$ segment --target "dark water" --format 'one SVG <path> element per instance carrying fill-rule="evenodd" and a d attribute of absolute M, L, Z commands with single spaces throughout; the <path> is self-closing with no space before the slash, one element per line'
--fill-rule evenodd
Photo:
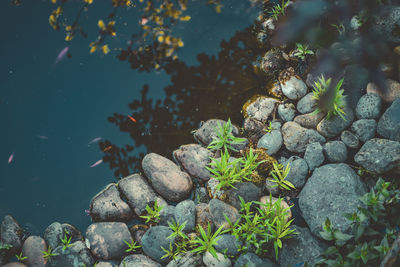
<path fill-rule="evenodd" d="M 253 94 L 264 90 L 263 76 L 253 69 L 253 62 L 264 49 L 254 38 L 252 24 L 257 15 L 257 8 L 252 8 L 246 0 L 227 0 L 221 14 L 197 1 L 187 7 L 193 20 L 176 27 L 176 32 L 183 38 L 185 45 L 179 52 L 179 60 L 167 63 L 164 70 L 145 72 L 134 68 L 136 63 L 118 60 L 119 51 L 113 51 L 105 56 L 98 54 L 90 55 L 88 44 L 95 39 L 97 32 L 96 24 L 98 18 L 106 14 L 103 10 L 109 10 L 109 1 L 97 1 L 94 12 L 85 14 L 86 22 L 94 26 L 88 29 L 88 39 L 78 38 L 70 44 L 70 53 L 72 57 L 55 64 L 56 55 L 67 45 L 62 32 L 56 32 L 48 25 L 48 16 L 54 7 L 47 1 L 22 1 L 21 6 L 12 6 L 9 1 L 0 1 L 0 22 L 2 26 L 0 57 L 0 112 L 2 148 L 0 158 L 0 217 L 10 213 L 26 228 L 33 233 L 40 233 L 51 223 L 55 221 L 72 223 L 84 231 L 90 222 L 84 211 L 89 205 L 91 198 L 110 182 L 115 182 L 120 177 L 140 170 L 140 161 L 143 153 L 154 152 L 170 157 L 172 151 L 181 144 L 194 142 L 189 133 L 203 120 L 213 117 L 224 119 L 230 117 L 237 123 L 241 122 L 240 109 L 245 100 Z M 114 40 L 114 44 L 126 49 L 126 39 L 123 35 Z M 95 137 L 103 138 L 99 143 L 87 145 Z M 100 159 L 105 162 L 93 168 L 88 167 Z M 126 24 L 137 25 L 138 15 Z M 134 124 L 126 115 L 132 115 L 138 121 Z M 14 152 L 14 160 L 8 165 L 8 158 Z M 112 147 L 104 153 L 105 147 Z"/>

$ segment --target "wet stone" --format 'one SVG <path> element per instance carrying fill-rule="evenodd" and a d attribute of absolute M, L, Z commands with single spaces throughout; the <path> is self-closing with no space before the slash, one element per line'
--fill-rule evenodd
<path fill-rule="evenodd" d="M 208 267 L 231 267 L 232 265 L 232 264 L 229 258 L 225 258 L 223 254 L 216 252 L 217 258 L 214 257 L 211 253 L 207 251 L 207 252 L 204 253 L 203 258 L 203 263 Z"/>
<path fill-rule="evenodd" d="M 291 121 L 294 119 L 295 115 L 295 110 L 294 105 L 290 103 L 285 103 L 287 104 L 280 104 L 278 107 L 278 114 L 280 118 L 284 121 Z"/>
<path fill-rule="evenodd" d="M 264 72 L 268 73 L 266 74 L 271 74 L 276 73 L 283 69 L 285 65 L 285 61 L 280 50 L 276 49 L 272 49 L 268 51 L 267 51 L 263 57 L 261 62 L 261 66 Z"/>
<path fill-rule="evenodd" d="M 234 257 L 238 255 L 239 253 L 238 248 L 243 244 L 236 237 L 230 234 L 223 234 L 219 236 L 221 237 L 217 242 L 219 243 L 214 247 L 221 253 L 226 253 L 226 255 Z"/>
<path fill-rule="evenodd" d="M 390 79 L 385 80 L 386 89 L 383 90 L 373 83 L 368 83 L 366 90 L 368 94 L 373 93 L 379 95 L 382 99 L 384 101 L 388 103 L 392 103 L 395 99 L 400 98 L 400 83 L 397 81 Z"/>
<path fill-rule="evenodd" d="M 380 119 L 377 126 L 377 130 L 380 135 L 385 138 L 391 140 L 396 141 L 400 141 L 400 98 L 397 98 L 391 105 L 384 113 Z"/>
<path fill-rule="evenodd" d="M 345 144 L 341 141 L 330 141 L 325 144 L 323 148 L 326 158 L 329 162 L 336 163 L 345 162 L 347 158 L 347 149 Z"/>
<path fill-rule="evenodd" d="M 294 119 L 294 121 L 303 127 L 313 129 L 315 129 L 320 121 L 325 117 L 325 113 L 320 112 L 316 114 L 313 113 L 309 113 L 301 115 L 296 116 Z"/>
<path fill-rule="evenodd" d="M 341 133 L 341 141 L 346 144 L 349 148 L 358 148 L 359 144 L 359 140 L 357 136 L 351 132 L 347 130 L 346 130 Z"/>
<path fill-rule="evenodd" d="M 308 145 L 307 144 L 306 152 L 305 150 L 304 158 L 306 161 L 310 170 L 312 171 L 313 170 L 317 167 L 318 167 L 324 162 L 325 158 L 323 152 L 323 148 L 321 144 L 319 143 L 312 143 Z"/>
<path fill-rule="evenodd" d="M 279 187 L 279 186 L 276 185 L 278 184 L 270 180 L 271 178 L 271 177 L 268 179 L 266 179 L 265 184 L 265 188 L 271 195 L 275 197 L 279 195 L 281 191 Z"/>
<path fill-rule="evenodd" d="M 203 123 L 199 129 L 194 132 L 194 138 L 201 144 L 207 147 L 217 136 L 218 130 L 222 127 L 223 127 L 226 122 L 226 121 L 218 119 L 210 119 Z M 232 133 L 235 137 L 239 135 L 239 129 L 236 125 L 232 125 Z"/>
<path fill-rule="evenodd" d="M 253 118 L 260 121 L 266 121 L 271 117 L 276 105 L 278 104 L 278 100 L 277 100 L 273 98 L 265 97 L 261 96 L 249 105 L 247 106 L 246 110 L 248 117 Z"/>
<path fill-rule="evenodd" d="M 47 261 L 44 259 L 42 251 L 47 251 L 47 246 L 43 238 L 42 238 L 38 236 L 29 236 L 25 241 L 22 247 L 22 255 L 28 258 L 25 261 L 29 267 L 41 267 L 45 266 Z"/>
<path fill-rule="evenodd" d="M 124 240 L 131 244 L 132 238 L 128 228 L 126 224 L 121 222 L 100 222 L 92 224 L 87 228 L 86 235 L 87 239 L 90 244 L 90 249 L 94 256 L 99 259 L 103 260 L 118 259 L 125 255 L 126 244 Z"/>
<path fill-rule="evenodd" d="M 198 144 L 191 144 L 187 145 L 182 145 L 179 149 L 174 151 L 173 154 L 174 157 L 186 172 L 192 176 L 192 177 L 201 181 L 206 181 L 210 179 L 210 172 L 206 168 L 210 162 L 210 157 L 212 157 L 213 153 L 207 149 Z"/>
<path fill-rule="evenodd" d="M 196 186 L 194 197 L 194 201 L 196 204 L 203 203 L 208 203 L 209 201 L 209 199 L 206 188 L 202 186 Z"/>
<path fill-rule="evenodd" d="M 376 120 L 370 119 L 361 119 L 356 121 L 352 123 L 351 129 L 359 139 L 361 142 L 365 142 L 370 139 L 372 139 L 375 135 L 377 124 Z"/>
<path fill-rule="evenodd" d="M 22 243 L 22 239 L 23 231 L 21 227 L 17 221 L 10 215 L 6 215 L 3 220 L 0 227 L 0 241 L 2 241 L 2 243 L 7 244 L 13 246 L 6 252 L 10 254 L 14 254 L 16 253 L 20 250 Z"/>
<path fill-rule="evenodd" d="M 170 201 L 178 202 L 187 198 L 192 190 L 193 184 L 191 177 L 185 172 L 182 172 L 179 167 L 170 160 L 166 158 L 154 153 L 150 153 L 145 156 L 142 161 L 142 167 L 145 174 L 151 182 L 153 187 L 161 196 Z"/>
<path fill-rule="evenodd" d="M 99 261 L 101 262 L 97 262 L 96 267 L 114 267 L 115 265 L 116 264 L 111 261 Z M 118 267 L 118 264 L 117 265 Z"/>
<path fill-rule="evenodd" d="M 61 240 L 64 236 L 64 232 L 62 226 L 59 222 L 55 222 L 48 226 L 44 232 L 44 241 L 45 239 L 47 245 L 53 248 L 55 248 L 60 245 L 62 244 Z"/>
<path fill-rule="evenodd" d="M 308 144 L 316 142 L 322 143 L 326 142 L 325 138 L 316 131 L 311 129 L 307 129 L 294 122 L 286 122 L 282 128 L 282 132 L 284 143 L 286 147 L 289 151 L 294 152 L 300 153 L 305 151 Z"/>
<path fill-rule="evenodd" d="M 61 224 L 64 233 L 67 233 L 68 236 L 72 237 L 71 241 L 75 241 L 82 240 L 83 237 L 81 232 L 74 226 L 70 224 L 66 223 L 65 223 Z"/>
<path fill-rule="evenodd" d="M 214 225 L 213 226 L 212 218 L 211 214 L 209 210 L 209 205 L 204 203 L 201 203 L 196 205 L 196 224 L 201 226 L 204 230 L 207 230 L 208 224 L 210 224 L 212 230 Z"/>
<path fill-rule="evenodd" d="M 160 212 L 160 220 L 158 224 L 161 225 L 168 226 L 168 222 L 172 222 L 174 220 L 175 212 L 176 207 L 171 205 L 167 205 L 163 207 L 163 208 Z"/>
<path fill-rule="evenodd" d="M 131 208 L 138 216 L 143 215 L 146 211 L 146 206 L 152 206 L 155 200 L 157 200 L 158 205 L 166 205 L 165 200 L 155 193 L 153 189 L 147 182 L 144 177 L 139 174 L 135 174 L 122 178 L 118 184 L 118 188 L 121 193 L 126 199 L 128 203 Z"/>
<path fill-rule="evenodd" d="M 263 130 L 265 126 L 265 124 L 253 118 L 247 117 L 244 121 L 243 127 L 246 133 L 247 133 L 251 136 L 253 136 L 257 139 L 261 138 L 264 135 L 265 131 Z"/>
<path fill-rule="evenodd" d="M 348 128 L 350 126 L 354 119 L 354 113 L 352 109 L 350 108 L 345 108 L 342 110 L 346 113 L 342 116 L 344 116 L 344 120 L 339 116 L 331 116 L 329 120 L 326 117 L 319 122 L 317 126 L 317 131 L 322 135 L 325 137 L 330 138 L 337 136 L 344 130 Z"/>
<path fill-rule="evenodd" d="M 94 222 L 107 221 L 128 221 L 133 218 L 133 213 L 127 203 L 120 198 L 120 194 L 114 183 L 108 185 L 99 193 L 91 200 L 90 209 L 90 216 Z"/>
<path fill-rule="evenodd" d="M 203 266 L 203 263 L 201 255 L 199 254 L 188 252 L 184 254 L 179 258 L 174 260 L 173 260 L 168 263 L 167 267 L 199 267 Z"/>
<path fill-rule="evenodd" d="M 376 94 L 364 94 L 360 99 L 357 104 L 356 109 L 356 115 L 358 119 L 376 119 L 379 117 L 382 107 L 382 99 Z"/>
<path fill-rule="evenodd" d="M 163 247 L 169 249 L 170 242 L 174 243 L 175 238 L 167 238 L 172 234 L 172 230 L 168 227 L 164 226 L 154 226 L 149 228 L 149 230 L 145 234 L 142 239 L 142 248 L 144 253 L 154 260 L 160 263 L 166 264 L 168 262 L 168 258 L 160 259 L 165 253 L 162 248 Z"/>
<path fill-rule="evenodd" d="M 220 200 L 216 199 L 212 199 L 209 203 L 209 210 L 214 224 L 217 229 L 223 225 L 223 229 L 228 229 L 229 225 L 224 216 L 225 215 L 228 217 L 231 222 L 235 222 L 238 218 L 239 220 L 239 215 L 238 210 L 234 207 Z"/>
<path fill-rule="evenodd" d="M 227 191 L 227 202 L 234 207 L 239 210 L 241 207 L 241 203 L 239 197 L 243 198 L 243 199 L 246 203 L 252 201 L 256 201 L 260 198 L 261 194 L 261 189 L 259 188 L 254 184 L 250 182 L 244 182 L 242 183 L 238 183 L 235 185 L 236 189 L 232 188 Z"/>
<path fill-rule="evenodd" d="M 305 184 L 308 173 L 308 165 L 306 161 L 302 158 L 296 156 L 292 156 L 284 163 L 285 169 L 288 163 L 289 164 L 290 170 L 286 178 L 286 180 L 287 180 L 293 184 L 296 188 L 302 188 Z"/>
<path fill-rule="evenodd" d="M 54 249 L 53 252 L 58 255 L 52 257 L 50 261 L 47 262 L 46 267 L 59 267 L 82 266 L 93 266 L 95 262 L 90 251 L 86 246 L 84 242 L 80 241 L 77 241 L 73 243 L 72 242 L 71 247 L 64 249 L 62 245 Z"/>
<path fill-rule="evenodd" d="M 252 266 L 255 267 L 277 267 L 275 264 L 268 259 L 264 258 L 260 258 L 260 257 L 253 253 L 247 253 L 245 254 L 241 254 L 236 261 L 234 267 Z"/>
<path fill-rule="evenodd" d="M 11 262 L 4 265 L 0 265 L 3 267 L 26 267 L 28 266 L 20 262 Z"/>
<path fill-rule="evenodd" d="M 282 135 L 280 130 L 281 124 L 277 122 L 271 123 L 271 127 L 274 129 L 270 132 L 265 133 L 258 142 L 257 144 L 257 148 L 263 148 L 267 150 L 268 155 L 273 155 L 279 151 L 283 143 L 283 140 Z"/>
<path fill-rule="evenodd" d="M 315 99 L 313 99 L 313 92 L 309 93 L 300 99 L 297 103 L 297 110 L 302 114 L 310 113 L 314 111 L 316 107 L 316 103 L 317 103 Z"/>
<path fill-rule="evenodd" d="M 281 89 L 284 95 L 290 99 L 293 100 L 297 100 L 304 96 L 307 92 L 307 87 L 305 83 L 300 79 L 295 76 L 291 76 L 290 79 L 284 82 L 281 82 Z"/>
<path fill-rule="evenodd" d="M 195 227 L 196 207 L 194 201 L 190 200 L 184 200 L 176 205 L 175 212 L 175 219 L 177 223 L 182 224 L 186 222 L 185 228 L 182 230 L 186 232 L 190 232 L 194 231 Z"/>
<path fill-rule="evenodd" d="M 161 264 L 158 263 L 154 261 L 149 257 L 142 254 L 133 254 L 135 255 L 131 255 L 127 256 L 122 260 L 120 265 L 118 266 L 121 267 L 137 267 L 141 266 L 146 267 L 161 267 Z"/>

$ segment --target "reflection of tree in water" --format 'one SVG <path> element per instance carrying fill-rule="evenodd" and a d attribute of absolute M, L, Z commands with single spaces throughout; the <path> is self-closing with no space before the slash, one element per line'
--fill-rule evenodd
<path fill-rule="evenodd" d="M 163 68 L 171 77 L 172 84 L 164 88 L 166 95 L 166 99 L 154 101 L 147 96 L 149 89 L 147 85 L 143 86 L 141 99 L 132 101 L 129 106 L 138 122 L 134 123 L 125 115 L 116 113 L 107 119 L 112 123 L 116 124 L 122 132 L 128 132 L 133 140 L 133 145 L 117 146 L 108 140 L 100 144 L 102 148 L 112 145 L 113 148 L 107 151 L 103 159 L 113 169 L 116 177 L 125 176 L 134 171 L 139 170 L 144 153 L 132 153 L 137 147 L 144 145 L 146 153 L 153 152 L 166 156 L 170 156 L 172 151 L 182 144 L 194 142 L 190 132 L 198 127 L 200 121 L 215 117 L 223 119 L 231 118 L 233 122 L 240 123 L 242 118 L 240 114 L 241 107 L 248 98 L 257 93 L 265 92 L 266 82 L 266 76 L 254 67 L 254 63 L 262 53 L 266 51 L 266 47 L 261 45 L 257 40 L 252 28 L 248 28 L 241 32 L 237 32 L 229 41 L 222 41 L 221 50 L 216 57 L 200 53 L 197 57 L 199 66 L 187 66 L 184 62 L 177 60 L 166 63 Z M 145 70 L 142 66 L 152 65 L 151 48 L 145 57 L 128 49 L 118 57 L 122 60 L 128 60 L 132 68 L 136 69 Z"/>

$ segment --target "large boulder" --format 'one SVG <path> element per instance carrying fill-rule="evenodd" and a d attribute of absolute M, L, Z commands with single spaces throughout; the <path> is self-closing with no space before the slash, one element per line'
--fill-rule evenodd
<path fill-rule="evenodd" d="M 302 153 L 306 150 L 306 146 L 311 143 L 317 142 L 321 143 L 325 143 L 326 141 L 324 137 L 320 135 L 317 131 L 310 129 L 304 128 L 295 122 L 286 122 L 282 128 L 282 132 L 284 143 L 287 149 L 292 152 Z"/>
<path fill-rule="evenodd" d="M 400 142 L 383 139 L 375 138 L 366 142 L 357 153 L 354 158 L 355 162 L 365 168 L 366 170 L 378 173 L 384 173 L 392 170 L 393 169 L 400 169 Z"/>
<path fill-rule="evenodd" d="M 400 141 L 400 98 L 397 98 L 385 112 L 380 119 L 377 126 L 377 130 L 380 135 L 385 138 L 388 139 L 396 141 Z"/>
<path fill-rule="evenodd" d="M 322 230 L 322 225 L 328 217 L 332 224 L 332 226 L 344 232 L 350 231 L 351 221 L 346 219 L 345 214 L 356 212 L 361 203 L 359 198 L 366 193 L 366 188 L 358 176 L 347 164 L 341 163 L 339 164 L 329 164 L 315 169 L 312 175 L 308 180 L 299 195 L 299 203 L 303 216 L 311 231 L 315 236 L 319 237 Z"/>
<path fill-rule="evenodd" d="M 187 198 L 192 190 L 193 184 L 191 177 L 185 172 L 182 172 L 178 166 L 170 160 L 155 153 L 150 153 L 145 156 L 142 161 L 142 167 L 145 174 L 151 182 L 154 189 L 162 196 L 169 201 L 178 202 Z"/>

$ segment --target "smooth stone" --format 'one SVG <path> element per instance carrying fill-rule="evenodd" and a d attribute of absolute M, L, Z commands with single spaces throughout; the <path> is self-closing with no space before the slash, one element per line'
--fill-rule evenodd
<path fill-rule="evenodd" d="M 61 225 L 63 229 L 63 232 L 73 238 L 71 240 L 72 242 L 84 239 L 81 233 L 76 227 L 72 225 L 67 223 L 64 223 L 62 224 Z"/>
<path fill-rule="evenodd" d="M 343 119 L 339 116 L 333 116 L 329 119 L 325 118 L 320 121 L 317 126 L 317 131 L 322 135 L 325 137 L 330 138 L 334 137 L 338 135 L 344 130 L 348 128 L 350 126 L 354 119 L 354 113 L 352 109 L 348 108 L 344 108 L 343 111 L 346 113 L 343 115 L 345 119 Z"/>
<path fill-rule="evenodd" d="M 376 119 L 379 117 L 382 107 L 382 99 L 376 94 L 370 93 L 372 94 L 366 94 L 362 96 L 358 102 L 355 110 L 357 118 L 360 119 Z"/>
<path fill-rule="evenodd" d="M 279 196 L 279 195 L 281 191 L 279 187 L 279 186 L 276 185 L 278 184 L 268 179 L 266 179 L 265 184 L 265 188 L 271 195 L 275 197 Z"/>
<path fill-rule="evenodd" d="M 216 250 L 227 255 L 227 256 L 234 257 L 238 255 L 239 254 L 238 247 L 240 247 L 242 243 L 234 236 L 230 234 L 223 234 L 219 236 L 221 238 L 216 242 L 219 243 L 215 245 Z"/>
<path fill-rule="evenodd" d="M 268 155 L 273 155 L 279 151 L 283 143 L 283 140 L 281 132 L 279 128 L 277 129 L 273 128 L 275 129 L 268 133 L 265 133 L 259 140 L 257 144 L 257 148 L 263 148 L 267 150 Z"/>
<path fill-rule="evenodd" d="M 400 44 L 400 36 L 398 32 L 400 25 L 400 8 L 397 1 L 391 1 L 388 3 L 394 3 L 391 5 L 384 5 L 379 9 L 379 13 L 376 14 L 373 22 L 370 26 L 369 30 L 374 34 L 378 34 L 382 40 L 386 40 L 386 42 L 391 43 Z"/>
<path fill-rule="evenodd" d="M 232 264 L 229 258 L 225 258 L 223 254 L 216 252 L 217 258 L 214 257 L 210 252 L 206 251 L 203 256 L 203 263 L 208 267 L 231 267 L 232 265 Z"/>
<path fill-rule="evenodd" d="M 196 208 L 194 201 L 190 200 L 184 200 L 176 205 L 175 212 L 175 219 L 177 223 L 182 224 L 186 222 L 185 228 L 182 230 L 186 232 L 191 232 L 195 230 L 195 226 Z"/>
<path fill-rule="evenodd" d="M 170 160 L 155 153 L 150 153 L 145 156 L 142 161 L 142 167 L 145 174 L 150 181 L 153 187 L 161 196 L 170 201 L 178 202 L 187 198 L 192 190 L 193 184 L 191 177 L 185 172 L 182 172 L 178 166 Z"/>
<path fill-rule="evenodd" d="M 278 107 L 278 114 L 280 118 L 284 121 L 293 121 L 293 120 L 295 116 L 295 109 L 293 104 L 289 103 L 284 103 L 286 104 L 280 104 Z"/>
<path fill-rule="evenodd" d="M 257 140 L 261 138 L 265 133 L 264 128 L 265 128 L 265 124 L 253 118 L 248 117 L 244 119 L 243 127 L 246 133 L 250 136 L 257 139 Z"/>
<path fill-rule="evenodd" d="M 3 219 L 3 220 L 0 226 L 0 241 L 5 244 L 11 245 L 12 246 L 9 250 L 8 248 L 7 254 L 16 254 L 20 249 L 22 245 L 22 240 L 23 230 L 15 218 L 14 218 L 10 215 L 6 215 Z"/>
<path fill-rule="evenodd" d="M 278 262 L 281 267 L 303 266 L 301 263 L 307 262 L 310 266 L 314 266 L 317 262 L 318 258 L 322 255 L 325 250 L 327 246 L 319 240 L 312 235 L 309 229 L 297 226 L 293 226 L 298 234 L 293 235 L 293 237 L 284 241 L 281 250 L 280 248 Z"/>
<path fill-rule="evenodd" d="M 291 76 L 290 79 L 282 83 L 283 82 L 280 83 L 283 94 L 287 97 L 292 100 L 297 100 L 304 96 L 307 92 L 307 87 L 305 83 L 300 79 L 295 76 Z"/>
<path fill-rule="evenodd" d="M 347 149 L 345 144 L 341 141 L 330 141 L 325 144 L 323 148 L 325 156 L 328 161 L 328 162 L 337 163 L 345 162 L 347 158 Z"/>
<path fill-rule="evenodd" d="M 3 267 L 26 267 L 28 266 L 20 262 L 10 262 L 4 265 L 0 265 Z"/>
<path fill-rule="evenodd" d="M 252 266 L 253 267 L 278 267 L 273 262 L 266 258 L 261 258 L 256 255 L 256 254 L 249 252 L 250 253 L 242 254 L 240 255 L 236 261 L 234 267 Z"/>
<path fill-rule="evenodd" d="M 239 197 L 241 197 L 246 203 L 252 201 L 256 201 L 260 198 L 261 194 L 261 189 L 257 187 L 254 183 L 248 182 L 241 182 L 243 183 L 238 183 L 235 185 L 236 189 L 234 188 L 229 189 L 226 193 L 227 197 L 226 203 L 227 202 L 233 206 L 237 209 L 240 210 L 241 206 L 241 203 Z"/>
<path fill-rule="evenodd" d="M 233 224 L 237 219 L 239 219 L 239 214 L 238 210 L 234 207 L 220 200 L 216 199 L 212 199 L 209 203 L 209 209 L 213 223 L 217 229 L 223 226 L 223 229 L 228 229 L 229 225 L 224 216 L 225 214 Z"/>
<path fill-rule="evenodd" d="M 377 122 L 373 119 L 361 119 L 356 121 L 352 123 L 351 129 L 359 139 L 361 142 L 365 142 L 373 138 L 375 135 L 376 130 L 377 126 Z"/>
<path fill-rule="evenodd" d="M 214 225 L 212 221 L 212 217 L 210 212 L 209 209 L 209 205 L 205 203 L 200 203 L 196 205 L 196 223 L 206 231 L 209 223 L 210 224 L 212 230 L 214 227 Z"/>
<path fill-rule="evenodd" d="M 47 246 L 44 239 L 38 236 L 30 236 L 25 240 L 23 245 L 22 248 L 22 252 L 21 252 L 23 256 L 27 257 L 27 258 L 24 262 L 30 267 L 42 267 L 46 266 L 46 264 L 47 260 L 43 257 L 43 255 L 42 251 L 47 251 Z"/>
<path fill-rule="evenodd" d="M 210 179 L 210 172 L 206 168 L 211 161 L 210 157 L 212 157 L 213 153 L 207 149 L 198 144 L 190 144 L 188 145 L 183 145 L 178 149 L 173 152 L 173 155 L 175 159 L 186 172 L 194 178 L 202 181 L 206 181 Z"/>
<path fill-rule="evenodd" d="M 322 112 L 320 112 L 315 114 L 313 113 L 309 113 L 296 116 L 293 121 L 306 128 L 315 129 L 320 121 L 324 118 L 326 114 Z"/>
<path fill-rule="evenodd" d="M 131 243 L 132 241 L 132 237 L 126 224 L 121 222 L 101 222 L 92 224 L 87 228 L 86 235 L 87 239 L 90 245 L 90 249 L 93 255 L 98 259 L 105 260 L 118 259 L 126 255 L 126 244 L 124 241 Z"/>
<path fill-rule="evenodd" d="M 173 245 L 176 238 L 168 238 L 173 232 L 169 227 L 163 226 L 154 226 L 149 228 L 142 238 L 142 248 L 144 253 L 151 258 L 156 261 L 160 263 L 165 264 L 168 262 L 168 258 L 161 259 L 165 252 L 162 248 L 169 249 L 170 241 Z"/>
<path fill-rule="evenodd" d="M 353 133 L 350 131 L 346 130 L 341 133 L 341 141 L 350 148 L 358 148 L 360 143 L 358 137 Z"/>
<path fill-rule="evenodd" d="M 64 236 L 64 232 L 62 226 L 59 222 L 54 222 L 45 229 L 44 234 L 44 241 L 45 239 L 47 245 L 53 248 L 55 248 L 60 245 L 62 244 L 61 240 Z"/>
<path fill-rule="evenodd" d="M 367 170 L 381 174 L 392 170 L 393 169 L 400 169 L 400 142 L 385 139 L 373 138 L 375 139 L 368 140 L 361 148 L 355 156 L 354 159 L 355 162 L 360 165 Z"/>
<path fill-rule="evenodd" d="M 400 98 L 400 83 L 397 81 L 391 79 L 387 79 L 385 82 L 386 89 L 379 88 L 376 84 L 372 83 L 368 83 L 366 90 L 368 94 L 373 93 L 379 95 L 382 99 L 384 101 L 388 103 L 392 103 L 395 99 Z"/>
<path fill-rule="evenodd" d="M 317 101 L 314 98 L 313 100 L 314 93 L 312 92 L 310 92 L 299 100 L 297 103 L 297 110 L 302 114 L 310 113 L 314 111 L 316 108 Z"/>
<path fill-rule="evenodd" d="M 62 245 L 54 249 L 53 252 L 58 255 L 54 256 L 47 262 L 46 267 L 59 267 L 82 266 L 94 266 L 95 261 L 90 251 L 86 246 L 84 242 L 80 241 L 77 241 L 73 243 L 72 242 L 71 247 L 69 247 L 64 250 Z"/>
<path fill-rule="evenodd" d="M 165 200 L 159 196 L 147 182 L 143 176 L 139 174 L 134 174 L 126 177 L 120 180 L 118 184 L 118 188 L 122 195 L 127 201 L 132 210 L 139 216 L 146 213 L 146 206 L 152 207 L 155 200 L 157 200 L 157 203 L 159 206 L 167 204 Z"/>
<path fill-rule="evenodd" d="M 169 262 L 167 266 L 168 267 L 199 267 L 203 266 L 202 256 L 199 254 L 188 252 L 186 252 L 180 257 L 176 259 Z"/>
<path fill-rule="evenodd" d="M 331 222 L 333 227 L 343 232 L 348 232 L 351 228 L 352 222 L 346 219 L 345 214 L 357 212 L 361 204 L 360 197 L 366 193 L 366 187 L 362 182 L 359 176 L 346 164 L 340 163 L 338 164 L 328 164 L 315 169 L 312 175 L 308 180 L 299 195 L 299 206 L 303 216 L 311 231 L 316 237 L 320 237 L 320 233 L 322 230 L 322 226 L 327 217 Z"/>
<path fill-rule="evenodd" d="M 266 121 L 271 117 L 276 105 L 280 102 L 274 98 L 264 97 L 265 96 L 260 96 L 253 102 L 246 107 L 246 110 L 248 117 L 261 121 Z"/>
<path fill-rule="evenodd" d="M 319 143 L 312 143 L 308 145 L 307 144 L 306 150 L 304 156 L 304 158 L 306 161 L 310 170 L 312 171 L 317 167 L 318 167 L 324 162 L 325 158 L 323 152 L 323 148 L 321 144 Z"/>
<path fill-rule="evenodd" d="M 218 119 L 209 119 L 201 125 L 201 127 L 195 131 L 194 132 L 194 138 L 201 144 L 205 146 L 208 146 L 216 137 L 217 139 L 218 130 L 226 124 L 226 121 Z M 236 126 L 232 124 L 232 133 L 235 137 L 239 135 L 239 128 Z"/>
<path fill-rule="evenodd" d="M 160 212 L 160 221 L 157 223 L 160 225 L 169 226 L 168 222 L 172 222 L 175 218 L 175 211 L 176 207 L 171 205 L 166 205 Z"/>
<path fill-rule="evenodd" d="M 114 267 L 115 265 L 115 263 L 111 261 L 100 261 L 96 263 L 96 267 Z M 118 264 L 117 265 L 118 267 Z"/>
<path fill-rule="evenodd" d="M 94 222 L 109 221 L 130 221 L 133 217 L 133 213 L 128 204 L 121 199 L 120 194 L 115 184 L 111 183 L 104 188 L 100 193 L 93 197 L 90 204 L 90 216 Z"/>
<path fill-rule="evenodd" d="M 378 134 L 387 139 L 395 141 L 400 141 L 400 98 L 397 98 L 391 105 L 384 113 L 379 120 L 377 127 L 377 130 Z"/>
<path fill-rule="evenodd" d="M 302 153 L 306 150 L 306 146 L 311 143 L 317 142 L 322 143 L 326 142 L 325 138 L 316 131 L 311 129 L 304 128 L 298 124 L 294 122 L 286 122 L 282 128 L 282 132 L 284 143 L 287 149 L 292 152 Z"/>
<path fill-rule="evenodd" d="M 161 267 L 162 265 L 154 261 L 149 257 L 145 255 L 141 254 L 135 254 L 133 255 L 129 255 L 124 258 L 123 259 L 120 264 L 119 267 L 137 267 L 141 266 L 146 267 Z"/>
<path fill-rule="evenodd" d="M 285 169 L 288 164 L 289 164 L 290 170 L 286 178 L 286 180 L 290 182 L 297 188 L 302 188 L 305 184 L 308 173 L 308 165 L 306 161 L 302 158 L 296 156 L 292 156 L 284 163 Z"/>

